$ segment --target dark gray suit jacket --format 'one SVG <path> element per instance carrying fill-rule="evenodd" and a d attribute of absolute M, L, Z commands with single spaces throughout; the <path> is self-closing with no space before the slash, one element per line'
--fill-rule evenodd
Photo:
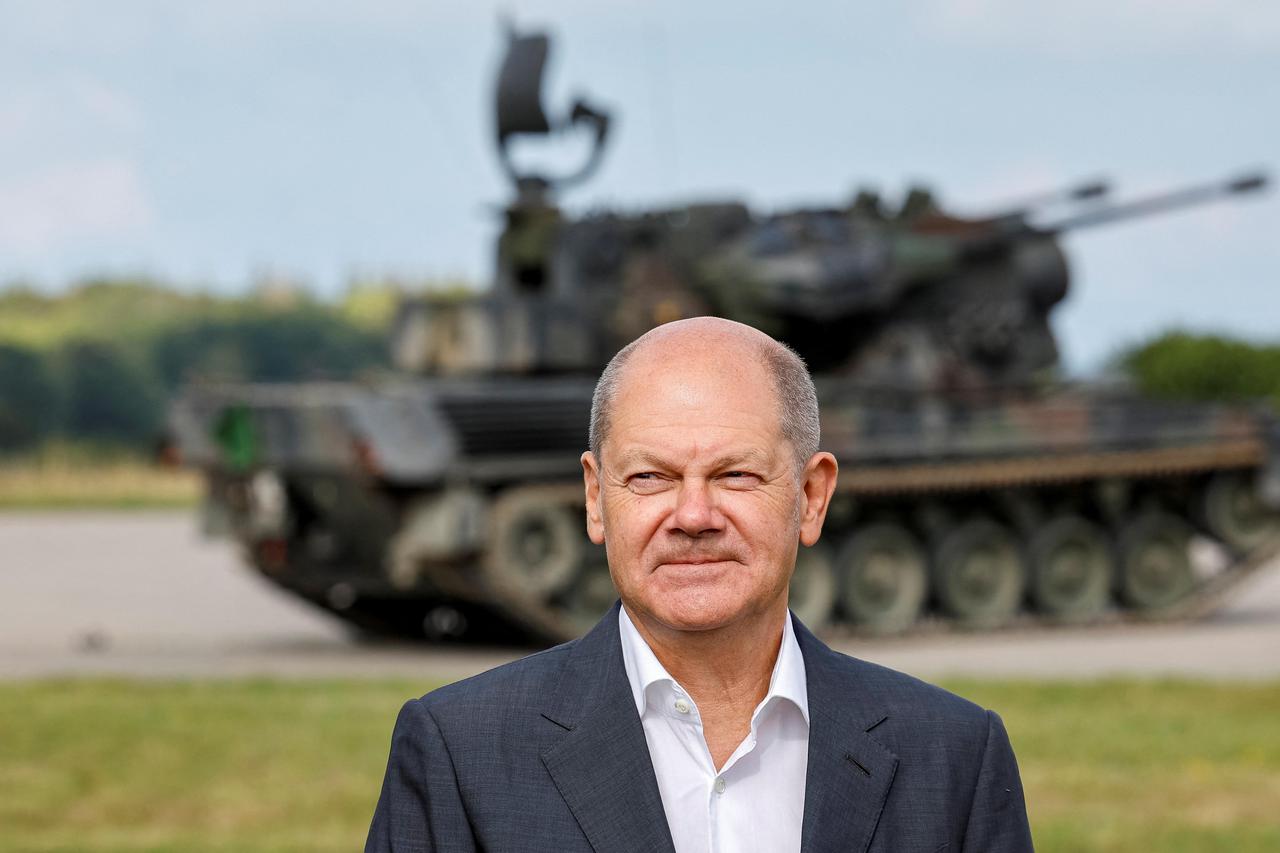
<path fill-rule="evenodd" d="M 623 664 L 616 607 L 585 637 L 435 691 L 404 706 L 395 725 L 386 776 L 365 847 L 369 851 L 552 851 L 557 852 L 674 851 L 647 746 Z M 831 651 L 792 617 L 806 669 L 811 722 L 802 835 L 803 851 L 903 851 L 991 853 L 1032 850 L 1019 773 L 1005 730 L 996 714 L 914 678 Z"/>

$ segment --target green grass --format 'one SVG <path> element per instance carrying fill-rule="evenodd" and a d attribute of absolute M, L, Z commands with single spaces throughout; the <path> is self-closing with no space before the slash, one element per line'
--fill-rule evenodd
<path fill-rule="evenodd" d="M 394 716 L 403 700 L 431 686 L 419 681 L 225 682 L 36 681 L 0 685 L 0 851 L 258 851 L 359 849 L 376 799 Z M 1018 751 L 1039 851 L 1270 851 L 1280 849 L 1280 683 L 1241 685 L 1123 681 L 1083 684 L 965 681 L 947 686 L 1002 713 Z"/>
<path fill-rule="evenodd" d="M 1018 755 L 1038 850 L 1070 851 L 1280 851 L 1280 681 L 1260 686 L 1123 680 L 1088 684 L 953 682 L 947 687 L 1002 714 Z"/>
<path fill-rule="evenodd" d="M 423 685 L 352 682 L 296 683 L 261 681 L 161 683 L 114 681 L 71 681 L 0 684 L 0 850 L 67 851 L 212 851 L 355 850 L 361 845 L 378 791 L 395 714 L 404 699 L 423 690 Z"/>
<path fill-rule="evenodd" d="M 62 444 L 51 444 L 40 451 L 18 457 L 0 458 L 0 509 L 104 509 L 194 507 L 202 494 L 199 472 L 163 467 L 134 454 L 104 451 Z"/>

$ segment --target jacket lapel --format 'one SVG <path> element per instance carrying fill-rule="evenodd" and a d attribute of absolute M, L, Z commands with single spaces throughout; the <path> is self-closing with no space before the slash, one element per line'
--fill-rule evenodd
<path fill-rule="evenodd" d="M 596 853 L 655 851 L 675 853 L 644 734 L 623 665 L 618 628 L 617 604 L 593 630 L 576 643 L 543 716 L 566 731 L 563 737 L 542 753 L 541 760 Z"/>
<path fill-rule="evenodd" d="M 801 849 L 807 853 L 823 853 L 827 851 L 865 851 L 871 842 L 898 765 L 898 758 L 867 733 L 887 717 L 874 710 L 873 697 L 858 694 L 858 683 L 850 677 L 850 661 L 822 644 L 793 617 L 795 632 L 804 657 L 810 716 L 810 727 Z"/>

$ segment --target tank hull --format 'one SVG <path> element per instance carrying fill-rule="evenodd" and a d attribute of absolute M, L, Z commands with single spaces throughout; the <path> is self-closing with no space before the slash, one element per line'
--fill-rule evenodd
<path fill-rule="evenodd" d="M 792 587 L 792 608 L 819 631 L 880 633 L 1193 616 L 1277 549 L 1280 439 L 1274 418 L 1259 408 L 1161 403 L 1098 388 L 942 395 L 854 387 L 834 379 L 820 382 L 824 444 L 840 460 L 840 480 L 821 543 L 801 553 Z M 480 380 L 427 379 L 382 385 L 236 386 L 191 390 L 173 407 L 173 429 L 184 461 L 206 472 L 206 527 L 238 539 L 249 563 L 269 580 L 367 631 L 413 637 L 529 638 L 550 643 L 578 634 L 606 609 L 614 595 L 602 549 L 585 539 L 579 454 L 585 445 L 592 381 L 587 377 Z"/>

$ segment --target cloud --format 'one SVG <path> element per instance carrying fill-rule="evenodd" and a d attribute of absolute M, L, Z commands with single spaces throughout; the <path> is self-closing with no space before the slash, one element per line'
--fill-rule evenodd
<path fill-rule="evenodd" d="M 120 132 L 137 132 L 141 126 L 141 112 L 136 102 L 125 94 L 88 75 L 72 75 L 62 82 L 73 109 L 80 112 L 89 120 Z"/>
<path fill-rule="evenodd" d="M 1228 49 L 1264 53 L 1280 49 L 1280 6 L 1270 0 L 1077 0 L 1073 3 L 1028 3 L 1023 0 L 929 0 L 921 25 L 943 36 L 977 44 L 1001 45 L 1076 54 L 1102 49 L 1160 53 L 1207 49 Z"/>
<path fill-rule="evenodd" d="M 131 161 L 109 160 L 61 163 L 0 186 L 0 256 L 35 255 L 63 248 L 80 240 L 117 239 L 145 231 L 154 220 L 153 211 L 138 170 Z"/>
<path fill-rule="evenodd" d="M 26 84 L 11 85 L 0 94 L 0 176 L 17 161 L 27 158 L 48 160 L 51 150 L 68 147 L 78 139 L 83 144 L 99 147 L 115 144 L 136 137 L 143 125 L 142 111 L 134 99 L 97 78 L 84 73 L 61 73 Z"/>
<path fill-rule="evenodd" d="M 143 130 L 143 112 L 132 96 L 85 72 L 67 70 L 19 83 L 0 94 L 0 258 L 7 264 L 73 248 L 78 242 L 137 235 L 155 220 L 134 150 Z"/>
<path fill-rule="evenodd" d="M 137 14 L 146 8 L 133 0 L 111 4 L 88 4 L 78 0 L 17 0 L 6 4 L 4 19 L 5 30 L 3 42 L 6 54 L 23 56 L 64 54 L 77 57 L 122 54 L 139 48 L 157 28 L 155 15 Z M 146 11 L 164 11 L 157 7 Z"/>

